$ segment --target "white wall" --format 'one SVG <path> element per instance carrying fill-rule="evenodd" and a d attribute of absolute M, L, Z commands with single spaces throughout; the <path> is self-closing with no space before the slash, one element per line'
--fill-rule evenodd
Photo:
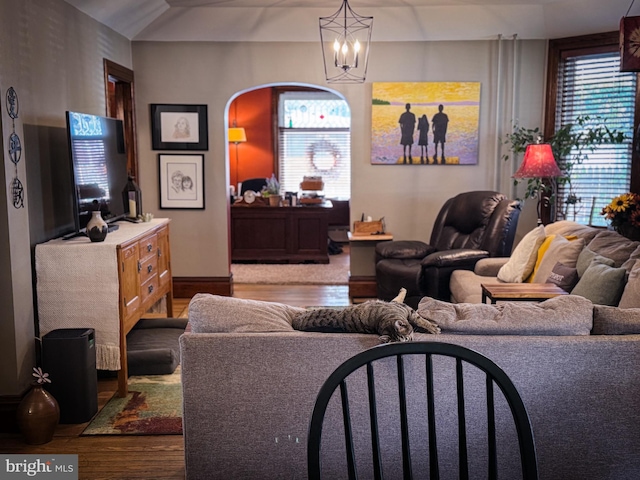
<path fill-rule="evenodd" d="M 445 200 L 459 192 L 483 189 L 497 189 L 511 195 L 511 165 L 505 165 L 496 149 L 496 131 L 502 137 L 515 117 L 524 125 L 541 126 L 543 99 L 546 41 L 517 41 L 517 70 L 513 73 L 514 41 L 488 41 L 377 43 L 372 46 L 367 84 L 330 86 L 343 94 L 351 107 L 352 121 L 352 222 L 365 212 L 375 218 L 384 216 L 389 230 L 399 239 L 428 239 L 435 216 Z M 145 207 L 159 216 L 172 217 L 172 267 L 175 276 L 227 276 L 229 272 L 227 184 L 228 180 L 227 147 L 225 142 L 226 110 L 230 98 L 237 92 L 264 84 L 295 82 L 326 87 L 319 43 L 157 42 L 132 42 L 133 64 L 136 77 L 136 93 L 141 186 Z M 370 165 L 371 125 L 371 82 L 385 81 L 481 81 L 480 158 L 477 166 L 374 166 Z M 205 153 L 205 211 L 158 210 L 158 152 L 151 150 L 149 108 L 150 103 L 208 104 L 209 150 Z"/>
<path fill-rule="evenodd" d="M 3 307 L 0 324 L 0 395 L 16 395 L 22 393 L 32 379 L 31 370 L 35 364 L 34 317 L 28 208 L 29 194 L 25 170 L 27 162 L 36 160 L 30 155 L 30 146 L 24 142 L 23 125 L 65 127 L 65 110 L 73 110 L 105 115 L 105 92 L 102 62 L 104 57 L 131 68 L 130 41 L 86 16 L 62 0 L 1 0 L 0 5 L 0 95 L 2 138 L 6 140 L 14 129 L 5 107 L 6 90 L 12 86 L 18 94 L 19 106 L 16 132 L 22 140 L 22 158 L 18 165 L 18 176 L 25 189 L 25 208 L 15 209 L 11 202 L 12 196 L 8 186 L 17 173 L 4 147 L 0 156 L 3 162 L 1 190 L 4 194 L 0 203 L 0 302 Z"/>

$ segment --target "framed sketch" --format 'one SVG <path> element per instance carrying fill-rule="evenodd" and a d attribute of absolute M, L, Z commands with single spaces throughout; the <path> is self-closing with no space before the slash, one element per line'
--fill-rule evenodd
<path fill-rule="evenodd" d="M 478 163 L 479 137 L 480 82 L 383 82 L 372 84 L 372 142 L 371 165 L 474 165 Z"/>
<path fill-rule="evenodd" d="M 159 154 L 160 209 L 204 209 L 204 179 L 203 170 L 204 154 Z"/>
<path fill-rule="evenodd" d="M 157 150 L 208 150 L 207 105 L 202 105 L 151 104 L 152 149 Z"/>

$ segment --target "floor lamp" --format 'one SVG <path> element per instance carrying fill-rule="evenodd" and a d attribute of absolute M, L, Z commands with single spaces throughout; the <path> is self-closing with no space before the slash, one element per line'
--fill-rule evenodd
<path fill-rule="evenodd" d="M 238 170 L 239 166 L 238 151 L 238 144 L 243 143 L 247 141 L 245 130 L 244 128 L 236 126 L 234 120 L 234 126 L 228 129 L 228 135 L 229 143 L 235 143 L 236 155 L 236 166 L 235 164 L 236 172 L 236 179 L 239 180 L 239 174 Z M 238 194 L 240 193 L 238 188 Z"/>
<path fill-rule="evenodd" d="M 527 146 L 522 163 L 519 168 L 512 177 L 518 179 L 531 178 L 540 179 L 538 186 L 537 191 L 538 202 L 537 205 L 538 225 L 542 225 L 541 216 L 542 201 L 551 197 L 544 197 L 542 190 L 544 187 L 544 179 L 550 179 L 563 175 L 555 160 L 550 144 L 546 143 L 536 143 Z M 551 185 L 552 195 L 554 194 L 553 182 Z"/>

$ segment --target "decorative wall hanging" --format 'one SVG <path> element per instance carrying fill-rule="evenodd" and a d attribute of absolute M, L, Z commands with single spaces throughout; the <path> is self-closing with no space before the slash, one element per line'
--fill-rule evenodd
<path fill-rule="evenodd" d="M 10 185 L 10 189 L 12 197 L 12 201 L 14 208 L 24 208 L 24 189 L 22 184 L 18 177 L 18 164 L 21 159 L 22 148 L 20 139 L 16 132 L 16 126 L 15 121 L 19 115 L 19 104 L 17 92 L 12 86 L 6 91 L 6 109 L 9 116 L 12 120 L 12 132 L 9 136 L 9 145 L 8 152 L 11 160 L 15 167 L 15 176 Z"/>
<path fill-rule="evenodd" d="M 161 104 L 151 104 L 152 149 L 157 150 L 208 150 L 207 105 L 183 105 Z"/>
<path fill-rule="evenodd" d="M 478 164 L 480 86 L 480 82 L 385 82 L 372 84 L 372 151 L 371 164 L 382 165 L 427 165 L 431 164 L 452 165 L 474 165 Z"/>
<path fill-rule="evenodd" d="M 184 154 L 159 154 L 160 208 L 165 209 L 204 209 L 204 180 L 203 169 L 204 155 Z"/>
<path fill-rule="evenodd" d="M 640 16 L 629 17 L 625 16 L 620 21 L 620 34 L 619 38 L 620 58 L 620 72 L 636 72 L 640 71 Z"/>

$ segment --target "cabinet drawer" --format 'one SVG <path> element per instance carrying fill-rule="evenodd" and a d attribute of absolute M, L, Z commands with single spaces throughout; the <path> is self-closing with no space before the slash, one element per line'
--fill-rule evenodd
<path fill-rule="evenodd" d="M 157 257 L 157 235 L 151 235 L 139 241 L 139 245 L 140 259 L 143 260 L 152 256 Z"/>
<path fill-rule="evenodd" d="M 154 302 L 154 297 L 156 297 L 159 290 L 158 278 L 157 274 L 153 274 L 145 283 L 141 285 L 141 294 L 142 304 L 146 305 Z"/>
<path fill-rule="evenodd" d="M 140 260 L 140 283 L 143 284 L 147 282 L 149 278 L 157 273 L 157 268 L 158 260 L 156 255 L 149 257 L 145 260 Z"/>

